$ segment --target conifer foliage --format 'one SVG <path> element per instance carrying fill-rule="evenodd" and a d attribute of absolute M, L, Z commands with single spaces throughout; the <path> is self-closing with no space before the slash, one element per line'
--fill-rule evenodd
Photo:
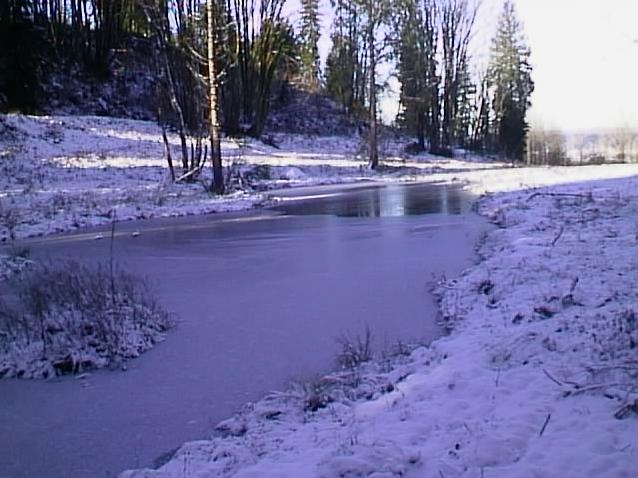
<path fill-rule="evenodd" d="M 507 0 L 504 5 L 500 18 L 496 35 L 492 44 L 491 60 L 488 69 L 487 80 L 491 101 L 493 116 L 491 129 L 497 152 L 505 157 L 520 161 L 524 158 L 527 130 L 526 113 L 531 105 L 530 97 L 534 89 L 534 84 L 531 77 L 531 66 L 529 62 L 530 51 L 525 42 L 522 31 L 522 27 L 517 18 L 514 5 L 511 1 Z"/>
<path fill-rule="evenodd" d="M 301 24 L 299 36 L 300 48 L 300 66 L 302 81 L 305 86 L 311 89 L 318 89 L 321 75 L 320 66 L 319 48 L 318 44 L 320 35 L 319 12 L 319 4 L 318 0 L 301 0 Z"/>

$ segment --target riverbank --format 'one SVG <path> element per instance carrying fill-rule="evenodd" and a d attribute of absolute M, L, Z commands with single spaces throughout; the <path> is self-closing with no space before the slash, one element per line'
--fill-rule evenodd
<path fill-rule="evenodd" d="M 187 443 L 158 470 L 129 471 L 120 475 L 125 478 L 195 476 L 246 477 L 352 476 L 467 477 L 479 476 L 610 477 L 635 476 L 638 471 L 638 321 L 636 315 L 638 270 L 635 251 L 638 244 L 638 178 L 599 180 L 593 175 L 559 186 L 521 190 L 487 196 L 478 204 L 478 211 L 499 226 L 485 237 L 478 250 L 482 260 L 457 278 L 439 285 L 442 316 L 451 329 L 450 335 L 399 358 L 366 365 L 356 377 L 355 387 L 343 387 L 342 396 L 313 411 L 308 405 L 313 388 L 292 389 L 246 406 L 241 413 L 217 426 L 217 435 L 210 440 Z M 549 175 L 548 181 L 569 182 L 568 176 Z"/>
<path fill-rule="evenodd" d="M 222 143 L 226 180 L 230 194 L 220 197 L 213 196 L 205 189 L 211 180 L 209 167 L 204 168 L 198 180 L 192 183 L 171 183 L 160 128 L 153 122 L 90 116 L 48 116 L 0 115 L 0 242 L 73 230 L 118 221 L 156 217 L 168 217 L 244 210 L 262 206 L 270 201 L 265 191 L 277 188 L 368 181 L 426 180 L 433 173 L 450 173 L 486 168 L 502 168 L 505 164 L 486 162 L 475 156 L 457 160 L 424 155 L 410 157 L 401 152 L 406 141 L 388 140 L 382 143 L 383 167 L 374 172 L 368 169 L 360 138 L 332 136 L 318 137 L 282 134 L 270 134 L 271 146 L 252 139 L 235 140 L 226 138 Z M 168 134 L 177 175 L 181 175 L 179 138 L 174 134 Z"/>
<path fill-rule="evenodd" d="M 636 165 L 535 168 L 513 168 L 509 165 L 466 154 L 454 159 L 433 156 L 425 153 L 413 156 L 404 154 L 405 139 L 386 139 L 381 143 L 382 167 L 377 171 L 370 171 L 363 153 L 361 138 L 354 137 L 271 134 L 272 146 L 252 139 L 239 140 L 225 139 L 222 145 L 230 194 L 220 197 L 210 195 L 204 187 L 211 181 L 209 168 L 204 168 L 198 182 L 173 184 L 170 180 L 160 128 L 153 122 L 94 116 L 48 116 L 0 115 L 0 243 L 9 243 L 13 240 L 70 231 L 117 221 L 246 210 L 274 203 L 268 190 L 316 185 L 367 182 L 439 181 L 465 183 L 476 194 L 585 180 L 592 177 L 603 178 L 621 177 L 636 174 Z M 180 156 L 179 137 L 169 133 L 168 137 L 175 163 Z"/>

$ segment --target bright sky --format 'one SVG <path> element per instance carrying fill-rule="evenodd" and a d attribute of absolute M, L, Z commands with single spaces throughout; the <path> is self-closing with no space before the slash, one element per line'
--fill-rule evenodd
<path fill-rule="evenodd" d="M 577 129 L 595 129 L 621 127 L 638 127 L 638 0 L 516 0 L 520 18 L 523 22 L 532 52 L 533 76 L 536 86 L 533 101 L 532 119 L 540 119 L 549 127 L 553 126 L 568 130 Z"/>
<path fill-rule="evenodd" d="M 514 0 L 532 52 L 533 76 L 536 86 L 530 118 L 533 122 L 541 122 L 547 127 L 554 127 L 566 130 L 597 130 L 605 128 L 638 127 L 638 0 Z M 476 35 L 483 47 L 488 46 L 503 0 L 483 0 L 478 25 L 482 31 Z M 327 54 L 329 43 L 330 8 L 328 0 L 320 0 L 324 30 L 320 44 L 323 59 Z M 294 11 L 297 0 L 290 0 L 289 10 Z"/>

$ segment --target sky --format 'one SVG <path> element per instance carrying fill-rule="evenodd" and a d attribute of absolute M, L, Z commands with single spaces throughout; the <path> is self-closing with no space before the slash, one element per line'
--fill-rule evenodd
<path fill-rule="evenodd" d="M 638 0 L 515 0 L 519 15 L 523 23 L 532 53 L 533 77 L 536 85 L 530 121 L 566 130 L 585 130 L 626 127 L 638 128 Z M 490 0 L 491 5 L 496 2 L 498 10 L 499 1 Z M 490 7 L 486 1 L 485 7 Z"/>
<path fill-rule="evenodd" d="M 536 87 L 532 98 L 533 106 L 529 116 L 530 122 L 549 128 L 557 128 L 567 131 L 591 131 L 626 127 L 638 129 L 638 9 L 638 0 L 514 0 L 532 53 L 533 77 Z M 474 54 L 479 63 L 485 63 L 489 40 L 494 32 L 503 0 L 483 0 L 477 24 Z M 324 60 L 330 47 L 329 30 L 332 19 L 329 0 L 320 0 L 323 33 L 320 42 L 321 55 Z M 396 98 L 390 94 L 381 100 L 386 119 L 390 118 L 396 108 Z M 298 0 L 290 0 L 287 10 L 293 13 L 298 10 Z"/>

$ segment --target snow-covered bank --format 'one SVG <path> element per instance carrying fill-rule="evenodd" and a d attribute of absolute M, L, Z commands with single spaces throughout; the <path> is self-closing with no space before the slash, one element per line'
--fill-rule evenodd
<path fill-rule="evenodd" d="M 476 192 L 517 189 L 541 184 L 567 182 L 590 177 L 620 177 L 638 173 L 638 165 L 593 166 L 578 168 L 507 168 L 506 164 L 486 161 L 476 156 L 465 155 L 452 159 L 428 155 L 408 156 L 402 151 L 406 141 L 382 140 L 382 167 L 376 173 L 368 169 L 360 137 L 351 137 L 274 134 L 270 136 L 278 148 L 250 139 L 244 141 L 224 140 L 222 145 L 227 178 L 236 191 L 223 197 L 210 196 L 202 183 L 170 184 L 160 129 L 154 122 L 91 116 L 47 116 L 0 115 L 0 241 L 61 232 L 110 222 L 153 217 L 164 217 L 250 209 L 268 202 L 265 190 L 274 188 L 367 181 L 467 181 Z M 179 138 L 169 135 L 175 158 L 179 158 Z M 200 178 L 205 182 L 210 182 L 210 171 L 206 168 Z"/>
<path fill-rule="evenodd" d="M 403 142 L 389 140 L 383 144 L 384 164 L 379 172 L 370 171 L 361 149 L 361 139 L 354 137 L 315 137 L 279 134 L 270 135 L 277 148 L 251 139 L 240 141 L 226 139 L 222 143 L 227 179 L 234 192 L 223 197 L 210 196 L 201 182 L 190 184 L 172 184 L 169 179 L 160 127 L 152 122 L 89 116 L 62 116 L 40 117 L 16 115 L 0 115 L 0 241 L 54 233 L 110 222 L 115 217 L 118 221 L 154 217 L 163 217 L 249 209 L 263 204 L 268 198 L 260 191 L 284 187 L 377 180 L 424 180 L 432 173 L 457 172 L 487 168 L 502 168 L 504 164 L 484 162 L 473 156 L 457 160 L 429 156 L 407 157 L 402 152 Z M 168 135 L 176 165 L 180 156 L 179 138 L 175 135 Z M 210 183 L 210 171 L 207 167 L 200 178 L 205 183 Z"/>
<path fill-rule="evenodd" d="M 405 476 L 422 477 L 632 477 L 638 475 L 638 319 L 637 315 L 638 178 L 595 181 L 598 171 L 579 169 L 572 184 L 534 190 L 521 190 L 489 196 L 480 202 L 479 211 L 499 226 L 480 245 L 481 262 L 457 279 L 440 284 L 442 314 L 453 330 L 429 348 L 417 348 L 409 356 L 369 365 L 355 381 L 356 389 L 346 387 L 342 397 L 313 412 L 307 406 L 316 389 L 294 389 L 246 406 L 243 412 L 218 426 L 218 435 L 210 440 L 187 443 L 159 470 L 127 471 L 122 477 L 180 477 L 184 476 L 285 477 Z M 569 182 L 570 178 L 551 170 L 538 169 L 538 177 L 519 175 L 518 182 Z M 483 189 L 517 189 L 511 182 L 489 183 L 486 178 Z"/>

